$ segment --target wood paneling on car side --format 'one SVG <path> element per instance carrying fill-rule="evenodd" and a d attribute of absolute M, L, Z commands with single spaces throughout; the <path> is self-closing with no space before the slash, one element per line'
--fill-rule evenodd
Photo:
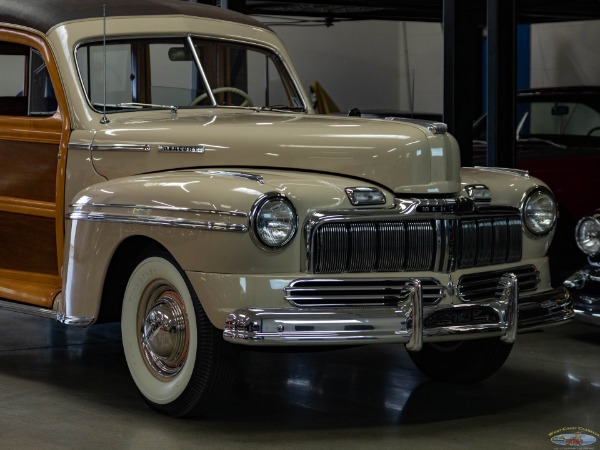
<path fill-rule="evenodd" d="M 0 28 L 0 42 L 14 43 L 28 46 L 38 51 L 45 62 L 52 83 L 59 110 L 54 115 L 46 117 L 19 115 L 5 111 L 0 117 L 0 164 L 4 174 L 0 179 L 0 297 L 40 306 L 51 307 L 54 299 L 61 289 L 61 271 L 64 228 L 63 217 L 64 201 L 59 193 L 63 193 L 67 146 L 70 130 L 67 105 L 62 88 L 59 74 L 47 43 L 43 36 L 16 29 Z"/>

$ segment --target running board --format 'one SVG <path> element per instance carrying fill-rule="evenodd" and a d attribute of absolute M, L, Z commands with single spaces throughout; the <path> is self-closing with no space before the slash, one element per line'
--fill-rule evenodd
<path fill-rule="evenodd" d="M 7 310 L 13 312 L 21 313 L 30 315 L 58 320 L 58 312 L 52 309 L 45 308 L 37 306 L 27 305 L 4 300 L 0 300 L 0 310 Z"/>

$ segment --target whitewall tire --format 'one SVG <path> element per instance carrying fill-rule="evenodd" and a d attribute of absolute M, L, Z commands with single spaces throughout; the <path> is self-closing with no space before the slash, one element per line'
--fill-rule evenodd
<path fill-rule="evenodd" d="M 210 323 L 185 274 L 169 254 L 161 249 L 146 252 L 136 259 L 137 263 L 131 272 L 124 294 L 121 319 L 122 338 L 125 356 L 132 378 L 143 397 L 152 408 L 169 415 L 180 417 L 207 413 L 220 401 L 233 380 L 236 352 L 222 339 L 222 333 Z"/>

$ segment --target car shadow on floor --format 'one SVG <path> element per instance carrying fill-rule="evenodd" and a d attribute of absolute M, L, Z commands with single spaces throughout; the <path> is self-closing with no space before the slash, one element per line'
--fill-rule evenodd
<path fill-rule="evenodd" d="M 561 397 L 570 387 L 564 373 L 549 373 L 523 366 L 522 357 L 510 362 L 488 381 L 472 386 L 450 385 L 429 380 L 416 369 L 402 346 L 389 344 L 332 350 L 284 353 L 242 350 L 235 384 L 230 398 L 223 400 L 222 408 L 202 419 L 213 424 L 235 424 L 236 433 L 251 429 L 258 424 L 264 430 L 299 429 L 322 429 L 342 427 L 366 427 L 397 424 L 427 423 L 496 414 L 547 399 L 551 396 Z M 42 384 L 44 390 L 56 390 L 59 398 L 84 398 L 87 403 L 97 405 L 100 415 L 105 407 L 107 414 L 116 410 L 127 415 L 138 415 L 152 422 L 162 423 L 163 417 L 147 408 L 129 376 L 122 350 L 118 324 L 99 325 L 88 329 L 74 329 L 46 320 L 34 318 L 25 320 L 18 328 L 29 337 L 23 342 L 13 333 L 3 339 L 0 348 L 0 378 L 5 389 L 26 384 L 35 391 Z"/>

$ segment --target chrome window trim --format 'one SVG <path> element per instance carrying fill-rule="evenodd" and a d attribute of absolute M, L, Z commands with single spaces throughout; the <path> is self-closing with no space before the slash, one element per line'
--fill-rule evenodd
<path fill-rule="evenodd" d="M 302 102 L 303 113 L 309 112 L 309 108 L 302 93 L 303 89 L 298 79 L 294 76 L 292 71 L 287 61 L 277 47 L 271 45 L 260 41 L 256 41 L 242 36 L 236 36 L 236 38 L 230 38 L 189 33 L 185 34 L 181 34 L 157 35 L 131 35 L 127 34 L 116 36 L 106 36 L 106 42 L 131 39 L 156 39 L 160 38 L 169 39 L 181 38 L 182 42 L 186 42 L 189 37 L 193 38 L 235 43 L 239 43 L 264 49 L 269 51 L 279 59 L 293 85 L 297 95 L 297 99 Z M 77 52 L 81 46 L 88 44 L 102 42 L 102 39 L 95 38 L 91 38 L 80 41 L 73 46 L 73 56 L 79 81 L 80 87 L 90 109 L 98 114 L 102 114 L 102 111 L 97 110 L 93 105 L 90 100 L 82 78 L 77 56 Z M 107 114 L 113 114 L 121 111 L 116 111 Z M 257 109 L 252 106 L 247 109 Z M 126 113 L 132 111 L 122 111 Z M 224 106 L 218 106 L 220 109 Z M 214 106 L 208 106 L 209 108 Z"/>
<path fill-rule="evenodd" d="M 208 81 L 204 68 L 200 60 L 193 41 L 192 34 L 187 34 L 186 41 L 193 56 L 194 61 L 203 83 L 206 90 L 206 94 L 210 100 L 211 106 L 215 107 L 219 106 L 213 93 L 211 85 Z"/>

